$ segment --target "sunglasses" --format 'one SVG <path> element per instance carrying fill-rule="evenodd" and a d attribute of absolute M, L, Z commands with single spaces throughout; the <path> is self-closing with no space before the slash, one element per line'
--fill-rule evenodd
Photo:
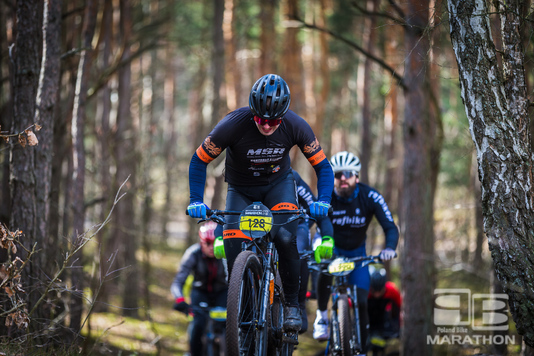
<path fill-rule="evenodd" d="M 282 118 L 274 119 L 264 119 L 257 116 L 254 116 L 254 121 L 261 126 L 265 125 L 266 124 L 271 127 L 276 126 L 280 124 L 282 120 Z"/>
<path fill-rule="evenodd" d="M 358 177 L 358 174 L 354 171 L 342 171 L 334 173 L 334 177 L 337 179 L 341 179 L 342 175 L 343 176 L 347 179 L 348 179 L 354 176 Z"/>

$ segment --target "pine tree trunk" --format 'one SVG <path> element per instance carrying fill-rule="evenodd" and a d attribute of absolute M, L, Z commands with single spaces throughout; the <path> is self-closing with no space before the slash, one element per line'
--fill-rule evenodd
<path fill-rule="evenodd" d="M 33 262 L 40 267 L 40 273 L 36 276 L 40 281 L 44 275 L 52 276 L 59 262 L 54 258 L 58 245 L 58 236 L 50 234 L 49 222 L 53 145 L 54 121 L 58 107 L 57 103 L 60 75 L 60 60 L 61 2 L 57 0 L 46 0 L 44 4 L 43 19 L 43 51 L 39 87 L 37 95 L 35 122 L 42 127 L 38 133 L 39 143 L 36 147 L 35 166 L 35 175 L 40 178 L 36 180 L 36 211 L 40 213 L 36 215 L 36 240 L 42 249 Z M 49 317 L 53 316 L 47 305 L 40 305 L 33 317 Z M 40 293 L 34 293 L 31 305 L 35 304 L 41 297 Z"/>
<path fill-rule="evenodd" d="M 16 2 L 16 35 L 14 47 L 13 70 L 13 121 L 10 129 L 11 133 L 23 133 L 17 138 L 11 138 L 10 182 L 11 192 L 11 219 L 8 227 L 10 231 L 21 230 L 24 234 L 20 242 L 28 249 L 32 249 L 34 244 L 38 244 L 38 248 L 42 248 L 42 241 L 37 241 L 37 195 L 36 148 L 27 145 L 27 136 L 23 132 L 31 127 L 34 121 L 40 65 L 40 46 L 42 38 L 41 25 L 42 2 L 38 0 L 23 1 Z M 22 285 L 31 293 L 36 286 L 34 282 L 41 277 L 40 265 L 42 261 L 34 255 L 35 261 L 27 264 L 21 279 Z M 19 246 L 17 255 L 23 262 L 27 260 L 28 254 Z M 18 296 L 25 299 L 28 304 L 27 311 L 31 309 L 35 300 L 33 296 L 29 297 Z M 32 331 L 39 326 L 33 322 L 30 326 Z"/>
<path fill-rule="evenodd" d="M 402 282 L 405 318 L 402 336 L 402 347 L 404 355 L 432 355 L 432 349 L 425 339 L 432 333 L 433 279 L 434 272 L 433 259 L 433 207 L 431 165 L 431 135 L 429 85 L 427 62 L 430 45 L 429 38 L 423 32 L 429 21 L 429 1 L 409 0 L 407 6 L 406 17 L 408 24 L 405 33 L 406 62 L 405 73 L 407 88 L 405 92 L 404 137 L 404 162 L 403 187 L 404 195 L 402 207 L 403 220 L 401 224 L 404 243 L 401 278 Z"/>
<path fill-rule="evenodd" d="M 84 48 L 81 52 L 80 62 L 78 67 L 76 89 L 73 111 L 72 136 L 73 142 L 73 172 L 72 197 L 73 229 L 71 239 L 72 245 L 76 248 L 83 243 L 85 229 L 84 225 L 85 219 L 84 193 L 85 177 L 85 158 L 84 135 L 86 112 L 86 103 L 89 77 L 92 63 L 93 51 L 91 45 L 95 30 L 98 7 L 98 0 L 88 0 L 86 4 L 82 34 L 82 44 Z M 77 259 L 76 268 L 71 269 L 71 279 L 73 291 L 70 305 L 71 311 L 70 328 L 76 333 L 80 332 L 83 308 L 83 301 L 82 294 L 85 285 L 83 275 L 84 258 L 81 250 L 73 257 Z"/>

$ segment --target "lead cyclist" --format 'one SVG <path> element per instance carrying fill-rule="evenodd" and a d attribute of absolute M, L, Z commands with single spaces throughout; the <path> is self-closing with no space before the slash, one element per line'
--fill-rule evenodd
<path fill-rule="evenodd" d="M 298 206 L 294 180 L 290 165 L 289 152 L 296 144 L 315 170 L 317 177 L 318 200 L 310 206 L 310 216 L 320 218 L 328 215 L 333 188 L 333 171 L 313 131 L 308 123 L 289 108 L 291 100 L 289 88 L 284 80 L 277 74 L 267 74 L 257 80 L 250 91 L 248 107 L 243 107 L 229 113 L 217 124 L 194 153 L 189 166 L 190 201 L 187 211 L 192 218 L 205 218 L 208 207 L 203 201 L 207 165 L 226 150 L 225 167 L 225 179 L 228 184 L 226 203 L 226 210 L 240 211 L 255 201 L 260 201 L 272 210 L 297 210 Z M 274 226 L 272 232 L 276 248 L 279 253 L 281 279 L 286 299 L 284 329 L 298 331 L 302 325 L 298 301 L 300 263 L 296 240 L 296 232 L 298 220 L 283 226 Z M 239 230 L 236 223 L 239 216 L 228 216 L 224 227 L 223 242 L 216 241 L 216 257 L 227 257 L 229 272 L 231 273 L 234 261 L 241 250 L 242 242 L 250 239 Z M 283 222 L 284 216 L 276 215 L 274 219 L 275 224 Z"/>

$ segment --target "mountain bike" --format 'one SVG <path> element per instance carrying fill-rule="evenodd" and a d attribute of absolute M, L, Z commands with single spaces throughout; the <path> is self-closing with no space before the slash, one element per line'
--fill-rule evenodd
<path fill-rule="evenodd" d="M 361 355 L 363 350 L 360 329 L 359 313 L 357 297 L 357 285 L 349 285 L 347 275 L 357 268 L 361 268 L 371 263 L 381 263 L 380 256 L 361 256 L 357 257 L 335 257 L 318 263 L 312 260 L 308 262 L 309 268 L 334 277 L 331 286 L 331 297 L 332 307 L 329 320 L 330 333 L 324 355 L 339 356 L 344 356 Z"/>
<path fill-rule="evenodd" d="M 226 322 L 227 310 L 223 307 L 210 307 L 206 302 L 202 302 L 197 306 L 192 306 L 192 310 L 193 314 L 197 314 L 201 313 L 207 316 L 207 323 L 205 331 L 202 337 L 203 350 L 203 354 L 207 356 L 226 356 L 226 345 L 225 341 L 226 335 Z"/>
<path fill-rule="evenodd" d="M 292 355 L 294 349 L 298 342 L 298 332 L 283 329 L 285 297 L 278 268 L 278 253 L 273 242 L 273 236 L 269 233 L 274 225 L 273 216 L 282 214 L 289 215 L 288 219 L 284 222 L 276 225 L 285 225 L 297 219 L 308 218 L 305 209 L 272 211 L 260 202 L 255 202 L 241 211 L 212 210 L 206 215 L 212 220 L 224 225 L 224 215 L 239 215 L 239 229 L 252 240 L 243 243 L 241 251 L 234 262 L 229 283 L 227 310 L 226 343 L 228 355 L 234 356 L 281 356 Z"/>

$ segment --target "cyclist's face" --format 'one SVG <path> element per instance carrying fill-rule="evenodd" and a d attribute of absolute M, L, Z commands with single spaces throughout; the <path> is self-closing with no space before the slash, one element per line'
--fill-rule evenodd
<path fill-rule="evenodd" d="M 202 251 L 207 257 L 213 258 L 214 256 L 214 248 L 213 243 L 212 241 L 208 242 L 204 241 L 201 241 L 200 243 Z"/>
<path fill-rule="evenodd" d="M 356 185 L 359 181 L 358 175 L 354 175 L 348 179 L 344 174 L 339 177 L 334 179 L 334 185 L 336 193 L 341 197 L 345 197 L 346 198 L 350 197 L 353 193 L 355 189 Z"/>
<path fill-rule="evenodd" d="M 383 290 L 377 291 L 371 289 L 371 293 L 374 298 L 380 298 L 384 295 L 385 291 L 385 288 L 381 289 Z"/>
<path fill-rule="evenodd" d="M 265 136 L 269 136 L 273 134 L 276 131 L 280 124 L 279 124 L 272 126 L 267 122 L 263 122 L 263 126 L 262 123 L 260 120 L 255 120 L 255 123 L 257 127 L 261 134 Z"/>

